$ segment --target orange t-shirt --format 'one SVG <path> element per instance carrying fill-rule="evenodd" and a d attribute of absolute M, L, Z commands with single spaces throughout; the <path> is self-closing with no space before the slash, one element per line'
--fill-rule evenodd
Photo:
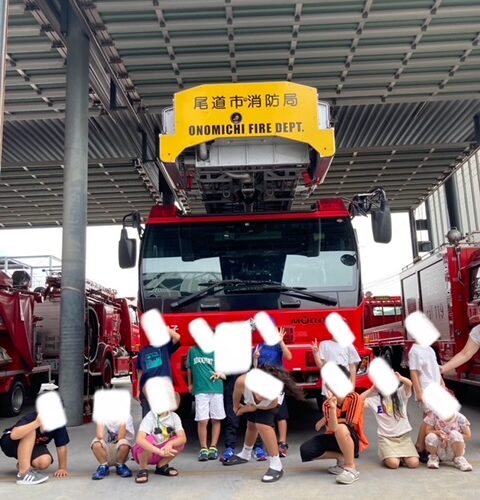
<path fill-rule="evenodd" d="M 337 419 L 342 419 L 355 430 L 358 435 L 360 444 L 360 451 L 363 451 L 368 448 L 369 443 L 364 431 L 364 403 L 356 392 L 352 392 L 347 395 L 341 405 L 336 407 Z M 328 427 L 330 405 L 327 400 L 323 405 L 323 409 L 327 427 Z"/>

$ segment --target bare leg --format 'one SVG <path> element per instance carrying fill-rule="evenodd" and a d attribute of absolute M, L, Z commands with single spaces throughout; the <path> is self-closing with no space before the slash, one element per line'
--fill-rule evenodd
<path fill-rule="evenodd" d="M 52 463 L 52 459 L 50 455 L 45 454 L 38 457 L 32 461 L 32 467 L 39 470 L 44 470 L 48 468 Z"/>
<path fill-rule="evenodd" d="M 141 469 L 146 469 L 153 454 L 152 452 L 144 450 L 140 455 L 139 458 L 139 464 Z"/>
<path fill-rule="evenodd" d="M 247 423 L 247 427 L 245 437 L 244 444 L 249 447 L 253 447 L 257 438 L 258 434 L 257 424 L 249 421 Z"/>
<path fill-rule="evenodd" d="M 287 420 L 283 419 L 278 421 L 278 423 L 279 441 L 285 443 L 287 442 Z"/>
<path fill-rule="evenodd" d="M 419 431 L 416 444 L 415 446 L 418 451 L 422 451 L 427 448 L 425 447 L 426 427 L 426 423 L 422 421 Z"/>
<path fill-rule="evenodd" d="M 465 443 L 460 441 L 457 441 L 452 443 L 452 447 L 454 454 L 455 458 L 456 457 L 464 456 L 465 450 Z"/>
<path fill-rule="evenodd" d="M 383 463 L 387 468 L 392 469 L 398 469 L 400 465 L 400 459 L 398 458 L 390 457 L 383 460 Z"/>
<path fill-rule="evenodd" d="M 100 442 L 95 442 L 92 446 L 92 451 L 97 460 L 100 464 L 107 464 L 108 462 L 107 454 L 105 449 Z"/>
<path fill-rule="evenodd" d="M 259 433 L 270 457 L 279 456 L 279 451 L 275 431 L 272 427 L 264 424 L 258 424 L 257 422 L 256 426 Z"/>
<path fill-rule="evenodd" d="M 131 447 L 127 445 L 120 445 L 117 451 L 117 463 L 120 464 L 125 464 L 125 463 L 128 459 Z"/>
<path fill-rule="evenodd" d="M 212 425 L 212 431 L 211 442 L 211 446 L 216 447 L 217 447 L 218 441 L 220 436 L 221 428 L 221 421 L 211 419 Z"/>
<path fill-rule="evenodd" d="M 403 460 L 405 465 L 409 468 L 417 468 L 419 465 L 419 458 L 417 457 L 404 457 Z"/>
<path fill-rule="evenodd" d="M 200 447 L 203 448 L 207 448 L 207 432 L 208 420 L 201 420 L 203 421 L 198 421 L 197 427 L 198 431 L 198 435 L 200 443 Z"/>
<path fill-rule="evenodd" d="M 335 437 L 342 452 L 345 462 L 345 467 L 349 469 L 356 469 L 354 458 L 354 443 L 349 430 L 345 424 L 339 424 L 335 433 Z"/>
<path fill-rule="evenodd" d="M 18 447 L 18 451 L 17 454 L 19 466 L 19 473 L 22 475 L 26 473 L 31 467 L 31 459 L 36 437 L 36 432 L 34 429 L 20 440 Z"/>

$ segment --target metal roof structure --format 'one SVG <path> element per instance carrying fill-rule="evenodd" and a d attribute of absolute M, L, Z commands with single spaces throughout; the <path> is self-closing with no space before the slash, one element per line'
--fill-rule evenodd
<path fill-rule="evenodd" d="M 170 105 L 174 91 L 209 82 L 289 80 L 316 87 L 322 99 L 331 102 L 337 137 L 337 154 L 324 184 L 317 189 L 314 196 L 351 196 L 377 185 L 384 187 L 395 211 L 416 207 L 474 147 L 473 116 L 480 111 L 480 1 L 472 0 L 69 0 L 83 21 L 90 38 L 89 224 L 119 222 L 124 214 L 134 208 L 146 215 L 153 202 L 159 202 L 156 145 L 162 107 Z M 61 0 L 10 0 L 3 157 L 0 179 L 0 227 L 19 227 L 60 225 L 62 216 L 62 175 L 66 61 L 65 34 Z"/>

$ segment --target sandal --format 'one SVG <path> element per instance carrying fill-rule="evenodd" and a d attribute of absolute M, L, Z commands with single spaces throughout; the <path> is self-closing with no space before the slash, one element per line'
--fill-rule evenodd
<path fill-rule="evenodd" d="M 148 481 L 148 470 L 146 469 L 140 469 L 137 473 L 136 475 L 135 482 L 139 484 L 147 483 Z"/>
<path fill-rule="evenodd" d="M 156 467 L 156 468 L 154 473 L 160 475 L 172 477 L 178 476 L 178 470 L 173 467 L 168 466 L 168 464 L 161 467 Z"/>
<path fill-rule="evenodd" d="M 269 468 L 265 474 L 262 478 L 261 481 L 265 483 L 272 483 L 278 481 L 283 475 L 283 469 L 279 471 L 274 469 Z"/>
<path fill-rule="evenodd" d="M 244 459 L 237 455 L 234 455 L 228 460 L 223 461 L 223 465 L 226 466 L 230 466 L 247 463 L 249 461 L 245 459 Z"/>

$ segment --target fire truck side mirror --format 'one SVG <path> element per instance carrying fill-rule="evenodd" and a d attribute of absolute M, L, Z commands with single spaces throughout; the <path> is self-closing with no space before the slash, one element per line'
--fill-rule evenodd
<path fill-rule="evenodd" d="M 137 243 L 136 239 L 128 237 L 127 229 L 122 227 L 120 239 L 118 245 L 118 257 L 120 268 L 125 269 L 134 267 L 136 263 L 137 251 Z"/>
<path fill-rule="evenodd" d="M 390 243 L 392 234 L 391 218 L 391 214 L 389 204 L 387 200 L 383 199 L 380 204 L 380 207 L 376 208 L 372 208 L 371 213 L 372 230 L 374 239 L 375 242 L 382 243 Z"/>

